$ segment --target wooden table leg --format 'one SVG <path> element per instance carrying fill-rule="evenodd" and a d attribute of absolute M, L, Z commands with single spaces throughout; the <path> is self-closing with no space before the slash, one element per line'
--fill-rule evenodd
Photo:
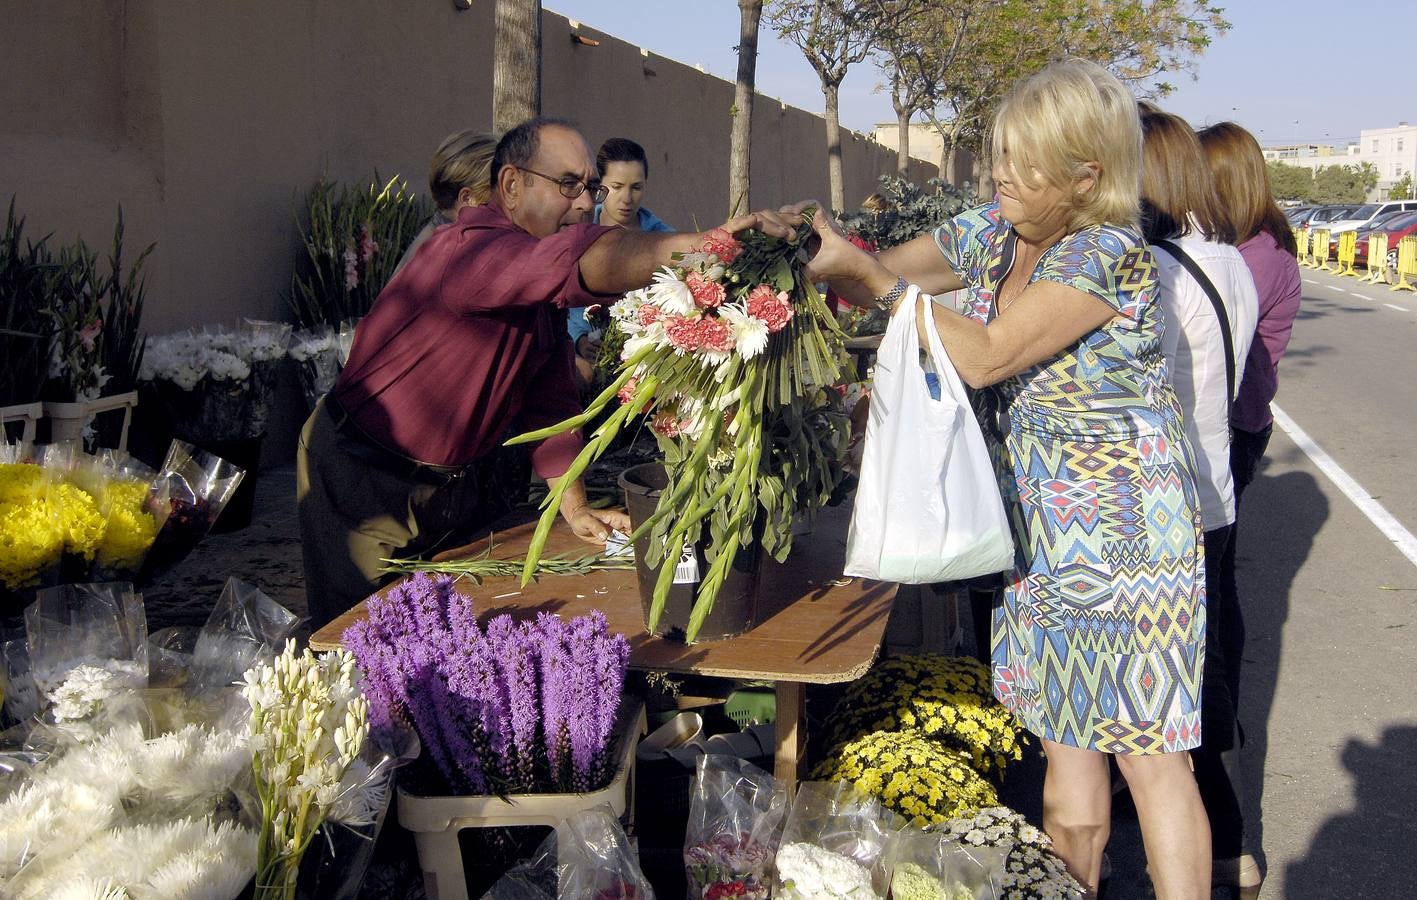
<path fill-rule="evenodd" d="M 801 771 L 802 759 L 805 742 L 805 687 L 803 683 L 779 681 L 775 683 L 776 702 L 775 725 L 776 746 L 775 753 L 775 776 L 785 784 L 790 794 L 794 793 Z"/>

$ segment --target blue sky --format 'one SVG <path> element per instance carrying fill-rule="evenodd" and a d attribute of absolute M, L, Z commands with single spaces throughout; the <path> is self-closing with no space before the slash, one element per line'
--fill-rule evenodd
<path fill-rule="evenodd" d="M 1228 119 L 1240 122 L 1267 144 L 1295 142 L 1341 143 L 1357 139 L 1360 129 L 1393 126 L 1402 121 L 1417 124 L 1417 73 L 1410 65 L 1417 39 L 1417 3 L 1410 0 L 1371 0 L 1338 4 L 1313 0 L 1220 0 L 1233 27 L 1196 62 L 1194 81 L 1182 72 L 1169 78 L 1178 88 L 1160 104 L 1199 126 Z M 735 71 L 739 13 L 735 0 L 542 0 L 545 7 L 664 56 L 706 68 L 712 74 L 731 80 Z M 757 83 L 759 91 L 808 110 L 821 111 L 822 99 L 818 79 L 796 48 L 780 41 L 765 26 L 760 37 Z M 888 97 L 875 89 L 883 78 L 875 66 L 865 62 L 849 72 L 842 87 L 842 122 L 850 128 L 869 132 L 874 123 L 894 120 Z"/>

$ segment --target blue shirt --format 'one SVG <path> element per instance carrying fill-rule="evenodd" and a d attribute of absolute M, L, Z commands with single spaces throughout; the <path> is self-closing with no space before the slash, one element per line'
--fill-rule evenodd
<path fill-rule="evenodd" d="M 573 345 L 583 336 L 588 335 L 592 329 L 585 316 L 584 308 L 571 308 L 568 312 L 568 329 Z M 638 211 L 639 229 L 649 232 L 672 233 L 676 230 L 664 222 L 646 208 L 641 207 Z M 599 225 L 603 209 L 603 204 L 596 204 L 593 211 L 592 221 Z"/>

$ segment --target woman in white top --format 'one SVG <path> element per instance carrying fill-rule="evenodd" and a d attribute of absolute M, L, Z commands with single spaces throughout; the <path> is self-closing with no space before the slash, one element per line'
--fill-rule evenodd
<path fill-rule="evenodd" d="M 1241 830 L 1238 783 L 1228 777 L 1222 754 L 1235 755 L 1235 699 L 1229 696 L 1219 632 L 1220 615 L 1211 615 L 1213 603 L 1222 602 L 1218 581 L 1219 563 L 1237 513 L 1230 464 L 1230 412 L 1258 320 L 1258 296 L 1249 268 L 1235 245 L 1235 228 L 1220 201 L 1197 135 L 1183 119 L 1143 106 L 1142 230 L 1158 261 L 1159 300 L 1165 323 L 1162 347 L 1183 414 L 1186 434 L 1194 452 L 1205 537 L 1207 598 L 1206 657 L 1203 669 L 1202 745 L 1194 754 L 1197 780 L 1212 826 L 1214 877 L 1224 879 L 1229 867 L 1221 864 L 1239 855 L 1231 837 Z M 1214 289 L 1224 313 L 1224 323 L 1209 293 L 1182 257 L 1194 265 Z M 1229 348 L 1221 331 L 1228 326 Z"/>

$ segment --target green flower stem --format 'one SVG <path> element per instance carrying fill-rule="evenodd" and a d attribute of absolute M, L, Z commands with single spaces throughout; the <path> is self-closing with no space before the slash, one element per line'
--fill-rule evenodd
<path fill-rule="evenodd" d="M 696 638 L 704 622 L 714 607 L 717 595 L 723 585 L 735 559 L 745 527 L 751 526 L 756 506 L 756 478 L 762 456 L 760 447 L 762 431 L 761 416 L 753 422 L 741 454 L 747 470 L 741 478 L 735 480 L 734 512 L 730 518 L 725 546 L 720 549 L 699 587 L 686 632 L 686 641 L 692 643 Z"/>
<path fill-rule="evenodd" d="M 653 348 L 646 346 L 624 363 L 617 379 L 589 404 L 583 413 L 543 429 L 515 436 L 506 442 L 506 446 L 534 443 L 582 426 L 596 417 L 631 379 L 637 366 L 649 355 Z"/>

